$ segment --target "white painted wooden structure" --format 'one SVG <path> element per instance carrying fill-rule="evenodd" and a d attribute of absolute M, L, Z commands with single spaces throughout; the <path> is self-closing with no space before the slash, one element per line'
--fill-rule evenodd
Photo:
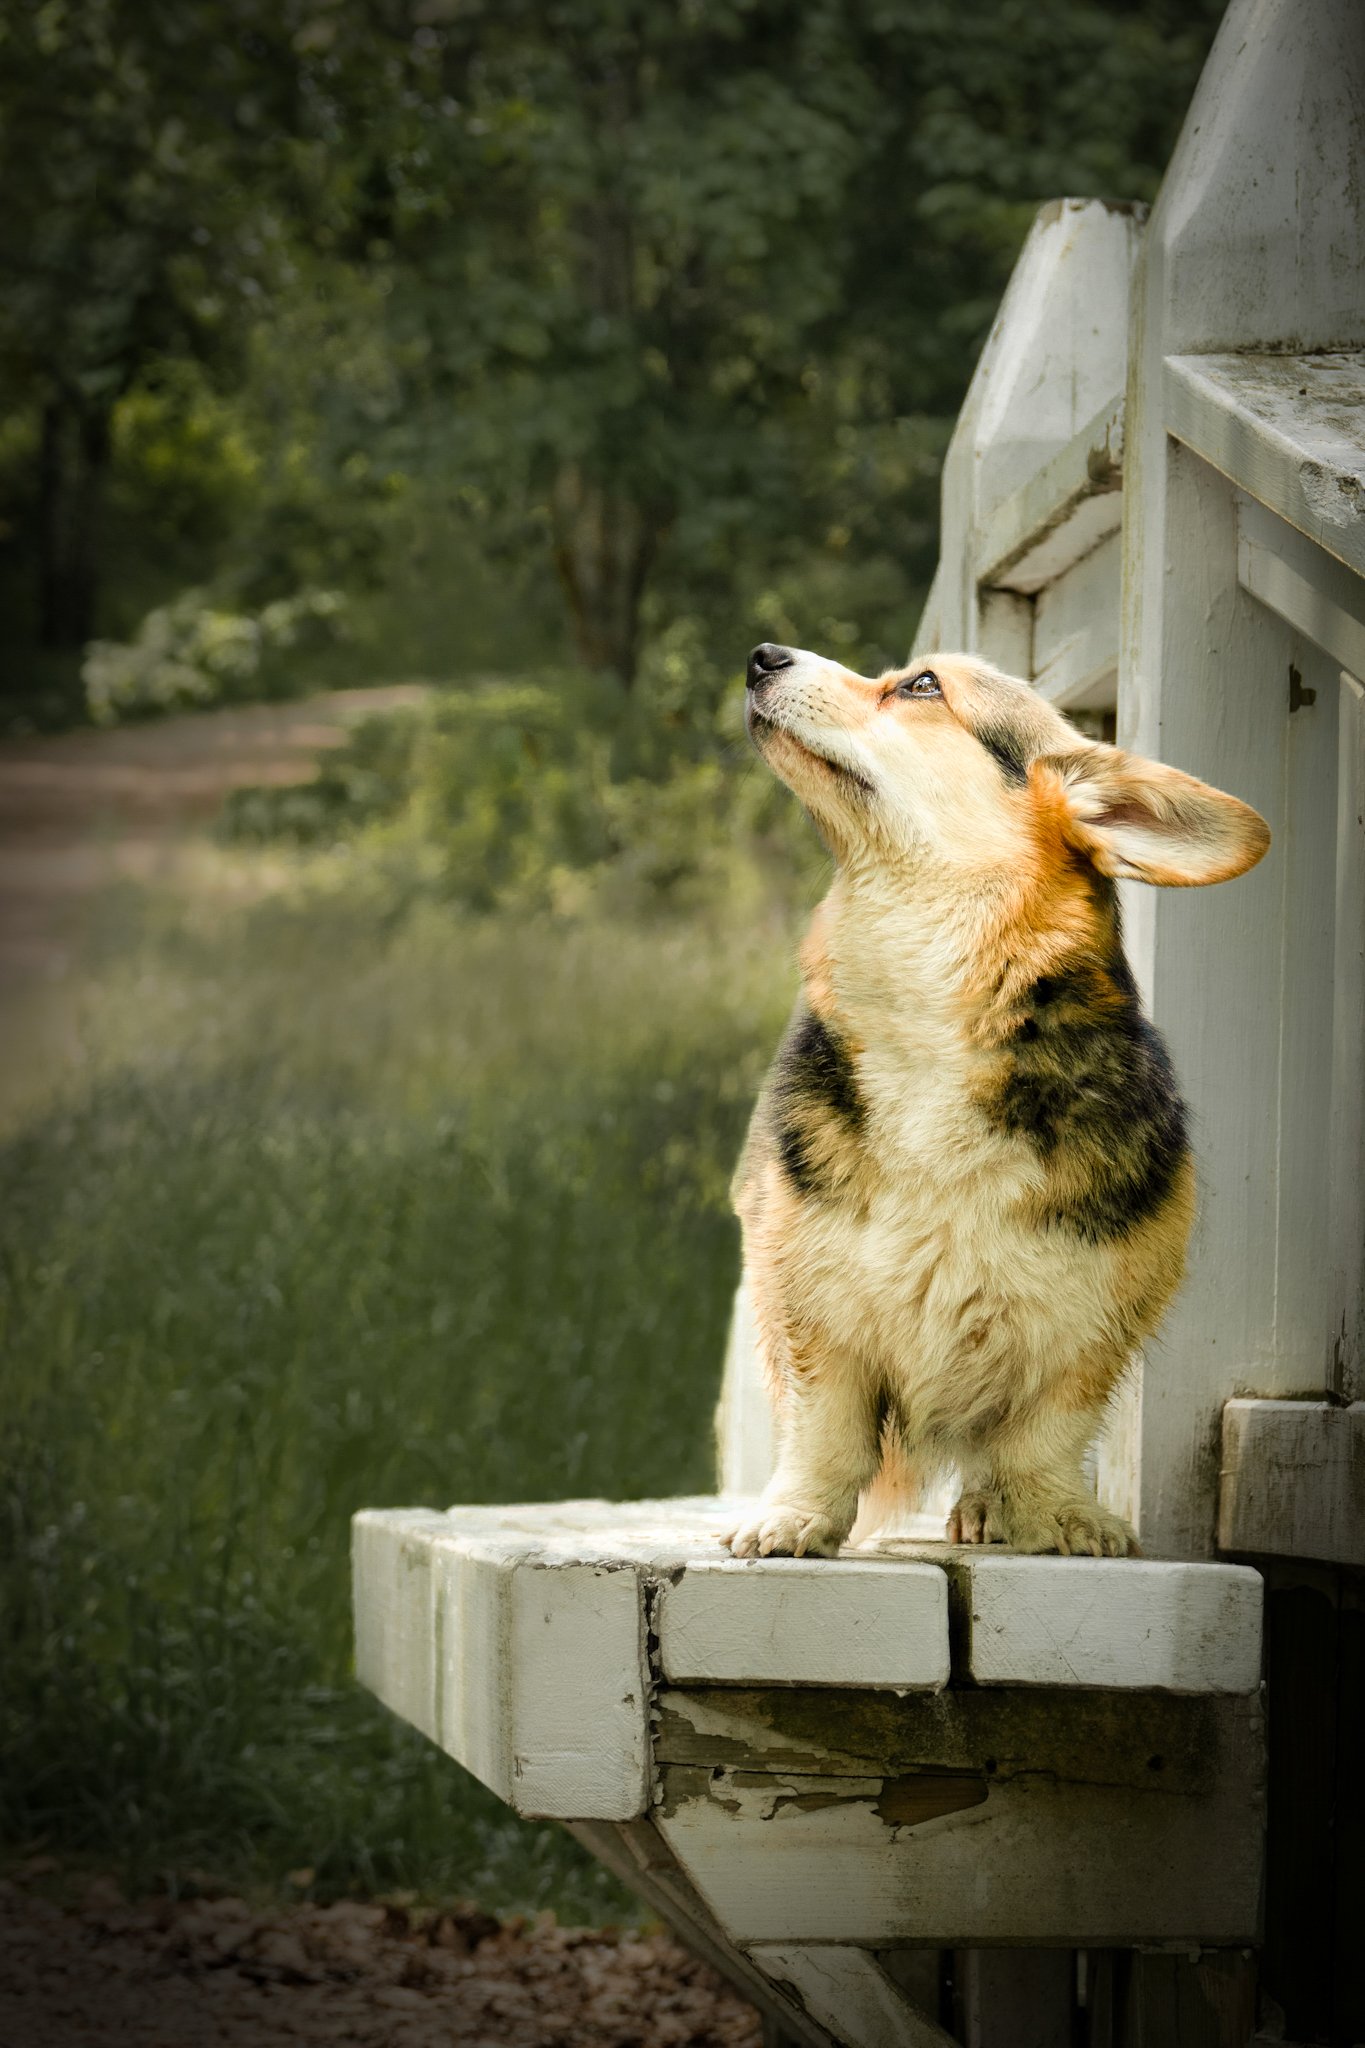
<path fill-rule="evenodd" d="M 977 370 L 944 466 L 942 558 L 916 644 L 974 648 L 1023 676 L 1086 729 L 1198 773 L 1258 805 L 1276 834 L 1270 857 L 1234 889 L 1126 893 L 1130 952 L 1192 1102 L 1203 1195 L 1189 1284 L 1096 1455 L 1100 1492 L 1139 1525 L 1143 1560 L 1044 1559 L 948 1548 L 933 1512 L 830 1561 L 730 1560 L 715 1541 L 734 1504 L 700 1501 L 363 1513 L 354 1529 L 358 1668 L 362 1680 L 523 1815 L 560 1819 L 804 2044 L 1071 2042 L 1081 1980 L 1089 2048 L 1242 2048 L 1251 2033 L 1248 1947 L 1263 1935 L 1262 1573 L 1365 1566 L 1365 1036 L 1365 8 L 1356 0 L 1233 0 L 1155 209 L 1065 199 L 1039 213 Z M 722 1489 L 752 1495 L 772 1469 L 772 1435 L 741 1286 L 717 1419 Z M 953 2037 L 940 1984 L 954 1952 Z"/>
<path fill-rule="evenodd" d="M 706 1499 L 369 1512 L 356 1517 L 353 1556 L 360 1679 L 525 1817 L 563 1820 L 780 2016 L 801 2041 L 948 2040 L 935 2018 L 906 2001 L 904 1952 L 1006 1941 L 1094 1945 L 1249 1942 L 1256 1934 L 1261 1865 L 1261 1579 L 1250 1567 L 1027 1557 L 897 1539 L 839 1560 L 731 1560 L 717 1541 L 737 1503 Z"/>

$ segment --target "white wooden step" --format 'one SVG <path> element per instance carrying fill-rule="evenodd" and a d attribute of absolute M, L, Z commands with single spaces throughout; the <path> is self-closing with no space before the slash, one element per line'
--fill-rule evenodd
<path fill-rule="evenodd" d="M 910 1693 L 938 1691 L 951 1679 L 950 1604 L 960 1617 L 957 1678 L 980 1685 L 1224 1694 L 1253 1691 L 1260 1671 L 1260 1576 L 1246 1566 L 1031 1557 L 903 1540 L 847 1552 L 837 1560 L 730 1559 L 718 1540 L 744 1504 L 711 1497 L 663 1502 L 590 1502 L 362 1513 L 355 1520 L 353 1551 L 358 1675 L 377 1695 L 525 1815 L 625 1821 L 646 1811 L 649 1779 L 649 1701 L 652 1686 L 835 1686 Z"/>

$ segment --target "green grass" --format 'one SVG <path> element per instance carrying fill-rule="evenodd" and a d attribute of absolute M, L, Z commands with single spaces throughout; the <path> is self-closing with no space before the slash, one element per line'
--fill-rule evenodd
<path fill-rule="evenodd" d="M 382 901 L 296 883 L 251 904 L 216 895 L 135 906 L 94 980 L 83 1015 L 88 1057 L 4 1143 L 0 1498 L 0 1840 L 112 1865 L 132 1884 L 177 1880 L 197 1866 L 266 1892 L 309 1865 L 320 1893 L 402 1886 L 598 1920 L 624 1911 L 623 1898 L 558 1830 L 528 1827 L 364 1696 L 351 1678 L 347 1519 L 358 1506 L 684 1492 L 711 1484 L 710 1420 L 738 1251 L 725 1193 L 749 1105 L 790 994 L 790 938 L 777 922 L 748 931 L 697 919 L 656 928 L 461 919 L 429 903 L 393 918 Z"/>

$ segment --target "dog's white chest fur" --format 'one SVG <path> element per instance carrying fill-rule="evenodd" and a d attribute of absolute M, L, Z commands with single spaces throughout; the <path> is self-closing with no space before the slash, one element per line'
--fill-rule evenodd
<path fill-rule="evenodd" d="M 909 1443 L 934 1441 L 950 1457 L 969 1447 L 985 1423 L 997 1427 L 1007 1411 L 1035 1401 L 1062 1357 L 1074 1357 L 1077 1343 L 1103 1337 L 1113 1254 L 1068 1232 L 1040 1232 L 1029 1202 L 1038 1186 L 1038 1166 L 1025 1145 L 992 1129 L 972 1097 L 972 1055 L 951 1033 L 926 1029 L 912 1048 L 895 1044 L 859 1058 L 859 1087 L 866 1107 L 862 1139 L 872 1162 L 872 1192 L 866 1206 L 832 1203 L 808 1229 L 802 1301 L 828 1331 L 845 1333 L 850 1370 L 873 1373 L 885 1384 Z"/>

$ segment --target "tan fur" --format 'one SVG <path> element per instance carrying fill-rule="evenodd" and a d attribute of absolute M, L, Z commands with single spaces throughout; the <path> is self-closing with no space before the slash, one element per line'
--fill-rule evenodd
<path fill-rule="evenodd" d="M 1134 1348 L 1154 1331 L 1180 1280 L 1193 1212 L 1193 1174 L 1159 1042 L 1139 1017 L 1119 938 L 1112 875 L 1179 884 L 1226 878 L 1259 859 L 1269 837 L 1255 812 L 1192 778 L 1087 741 L 1023 685 L 966 656 L 936 656 L 874 680 L 801 652 L 750 690 L 751 728 L 762 755 L 802 799 L 836 857 L 839 870 L 801 951 L 803 998 L 755 1115 L 735 1186 L 763 1367 L 778 1407 L 779 1465 L 754 1518 L 726 1538 L 736 1554 L 837 1551 L 863 1499 L 860 1529 L 904 1491 L 956 1466 L 964 1489 L 949 1534 L 1032 1549 L 1125 1551 L 1133 1533 L 1087 1492 L 1080 1464 Z"/>

